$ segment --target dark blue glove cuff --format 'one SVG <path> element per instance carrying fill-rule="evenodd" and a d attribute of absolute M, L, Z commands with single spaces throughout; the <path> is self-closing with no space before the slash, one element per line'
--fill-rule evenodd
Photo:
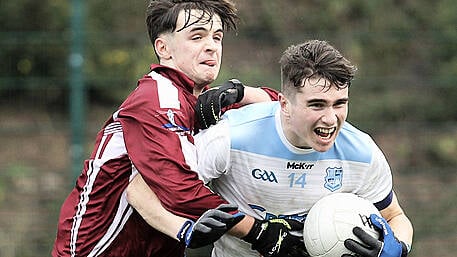
<path fill-rule="evenodd" d="M 192 238 L 192 233 L 193 227 L 195 223 L 191 220 L 187 220 L 182 226 L 180 230 L 177 235 L 178 240 L 181 242 L 186 244 L 186 246 L 189 246 L 189 244 Z"/>

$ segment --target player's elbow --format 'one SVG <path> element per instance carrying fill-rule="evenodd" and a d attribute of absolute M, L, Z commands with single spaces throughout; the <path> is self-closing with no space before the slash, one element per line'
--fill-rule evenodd
<path fill-rule="evenodd" d="M 142 197 L 141 186 L 141 181 L 139 180 L 135 177 L 128 185 L 125 191 L 126 197 L 127 202 L 135 208 L 137 207 L 137 205 L 141 200 L 143 196 Z"/>
<path fill-rule="evenodd" d="M 135 193 L 135 189 L 130 183 L 127 187 L 125 193 L 126 191 L 126 198 L 127 202 L 131 205 L 135 205 L 132 203 L 134 203 L 135 197 L 136 191 Z"/>

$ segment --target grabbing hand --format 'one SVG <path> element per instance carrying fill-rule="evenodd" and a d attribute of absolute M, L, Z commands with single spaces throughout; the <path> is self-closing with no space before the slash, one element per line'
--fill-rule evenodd
<path fill-rule="evenodd" d="M 199 122 L 202 129 L 208 128 L 210 126 L 216 124 L 220 120 L 221 110 L 226 107 L 232 104 L 240 102 L 244 96 L 244 86 L 238 79 L 232 79 L 219 86 L 210 89 L 202 93 L 198 98 L 196 106 L 196 114 Z"/>
<path fill-rule="evenodd" d="M 381 234 L 381 238 L 379 239 L 373 237 L 357 226 L 353 229 L 353 233 L 366 245 L 363 245 L 353 239 L 349 239 L 345 240 L 344 244 L 346 248 L 361 256 L 366 257 L 406 257 L 408 253 L 405 243 L 399 241 L 394 235 L 392 230 L 387 222 L 384 218 L 374 214 L 370 214 L 370 219 L 372 223 L 375 227 Z M 351 255 L 344 255 L 341 257 L 351 257 Z"/>
<path fill-rule="evenodd" d="M 309 256 L 304 245 L 302 235 L 304 224 L 296 220 L 288 219 L 256 220 L 254 224 L 247 236 L 241 239 L 252 244 L 252 249 L 257 251 L 265 257 L 304 257 Z M 299 231 L 302 233 L 292 233 Z"/>
<path fill-rule="evenodd" d="M 215 209 L 211 209 L 207 211 L 195 222 L 188 220 L 184 223 L 177 235 L 178 241 L 185 243 L 188 248 L 198 248 L 212 243 L 219 239 L 223 234 L 239 222 L 244 217 L 241 213 L 237 213 L 237 215 L 232 215 L 227 212 L 236 211 L 238 207 L 232 204 L 222 204 Z"/>

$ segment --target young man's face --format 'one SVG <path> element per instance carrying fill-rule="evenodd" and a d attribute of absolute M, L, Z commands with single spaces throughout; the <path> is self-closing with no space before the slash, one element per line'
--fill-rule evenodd
<path fill-rule="evenodd" d="M 160 36 L 159 39 L 164 41 L 165 49 L 161 57 L 160 64 L 168 66 L 179 70 L 184 73 L 199 86 L 204 86 L 213 82 L 217 77 L 220 69 L 222 54 L 222 46 L 223 32 L 222 23 L 219 16 L 207 17 L 207 16 L 193 24 L 201 16 L 201 10 L 191 10 L 189 21 L 192 25 L 180 30 L 184 26 L 186 17 L 189 17 L 184 10 L 180 12 L 177 22 L 176 31 Z M 156 41 L 156 51 L 157 49 L 157 39 Z"/>
<path fill-rule="evenodd" d="M 333 145 L 336 138 L 348 114 L 348 88 L 338 89 L 334 86 L 328 87 L 330 82 L 324 79 L 311 78 L 305 80 L 305 84 L 291 101 L 282 96 L 280 99 L 284 120 L 283 124 L 286 137 L 294 146 L 302 148 L 312 148 L 317 151 L 322 152 L 329 150 Z"/>

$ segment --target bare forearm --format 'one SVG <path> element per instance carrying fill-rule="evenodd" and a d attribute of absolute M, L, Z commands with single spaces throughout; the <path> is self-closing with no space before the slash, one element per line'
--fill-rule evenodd
<path fill-rule="evenodd" d="M 410 221 L 407 217 L 407 216 L 403 214 L 395 217 L 389 221 L 388 222 L 394 232 L 395 235 L 399 240 L 404 242 L 410 245 L 412 244 L 413 234 L 413 229 L 412 225 Z"/>
<path fill-rule="evenodd" d="M 399 240 L 410 245 L 412 244 L 413 234 L 413 228 L 412 224 L 400 206 L 397 197 L 395 193 L 391 204 L 385 209 L 381 211 L 381 215 L 387 220 L 395 235 Z"/>
<path fill-rule="evenodd" d="M 232 228 L 228 231 L 229 234 L 235 236 L 239 238 L 241 238 L 247 235 L 252 227 L 254 223 L 254 218 L 246 215 L 243 219 Z"/>
<path fill-rule="evenodd" d="M 245 105 L 253 103 L 264 102 L 271 101 L 271 97 L 265 91 L 260 88 L 245 86 L 244 91 L 244 95 L 243 99 L 238 103 L 241 105 Z"/>
<path fill-rule="evenodd" d="M 187 219 L 175 215 L 163 208 L 160 201 L 152 190 L 149 188 L 140 175 L 137 175 L 130 183 L 127 189 L 127 199 L 129 203 L 143 218 L 148 224 L 157 230 L 169 236 L 178 240 L 176 236 L 184 223 Z"/>

